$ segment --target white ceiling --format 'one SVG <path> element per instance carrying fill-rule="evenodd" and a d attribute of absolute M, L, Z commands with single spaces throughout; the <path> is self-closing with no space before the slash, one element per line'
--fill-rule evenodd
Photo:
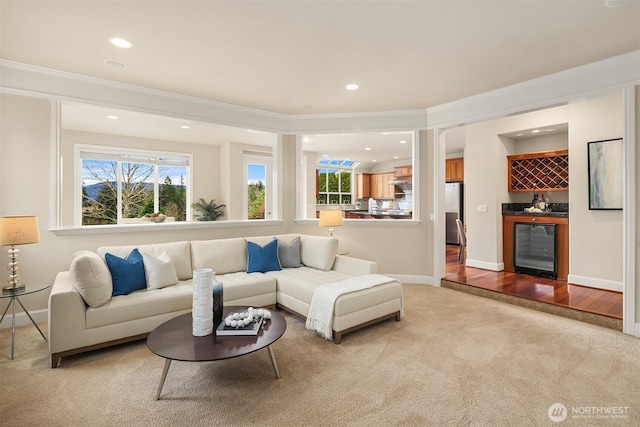
<path fill-rule="evenodd" d="M 0 58 L 89 76 L 290 115 L 422 109 L 639 49 L 640 45 L 640 0 L 627 0 L 622 7 L 606 7 L 603 0 L 557 0 L 295 1 L 62 1 L 0 0 Z M 62 121 L 65 128 L 181 141 L 218 144 L 228 140 L 257 144 L 272 144 L 276 135 L 202 123 L 188 123 L 190 130 L 179 129 L 184 121 L 65 102 Z M 310 136 L 305 148 L 333 157 L 362 155 L 362 161 L 389 159 L 410 154 L 410 144 L 400 147 L 396 135 L 366 134 L 364 140 L 353 135 Z M 464 131 L 452 132 L 446 147 L 450 151 L 462 145 Z M 131 49 L 116 48 L 107 41 L 116 35 L 134 43 Z M 127 68 L 105 66 L 104 60 L 122 61 Z M 351 92 L 343 89 L 347 83 L 358 83 L 361 89 Z M 378 145 L 378 152 L 363 152 L 364 145 Z M 119 120 L 105 120 L 106 114 L 118 114 Z"/>
<path fill-rule="evenodd" d="M 312 114 L 419 109 L 437 105 L 606 58 L 640 49 L 640 1 L 630 0 L 623 7 L 607 8 L 602 0 L 314 1 L 67 1 L 1 0 L 0 51 L 4 59 L 285 114 Z M 107 41 L 116 35 L 134 43 L 131 49 L 116 48 Z M 104 60 L 118 60 L 128 65 L 124 70 L 104 65 Z M 351 93 L 343 88 L 348 83 L 359 83 L 360 89 Z"/>

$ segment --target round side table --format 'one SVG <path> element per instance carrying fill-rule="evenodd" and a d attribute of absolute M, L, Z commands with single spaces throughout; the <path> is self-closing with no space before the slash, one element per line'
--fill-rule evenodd
<path fill-rule="evenodd" d="M 15 303 L 18 302 L 33 324 L 39 332 L 45 341 L 47 341 L 47 339 L 34 320 L 19 299 L 22 296 L 43 291 L 50 287 L 50 284 L 39 283 L 37 284 L 27 284 L 24 289 L 16 292 L 4 289 L 0 295 L 0 298 L 11 298 L 11 300 L 7 306 L 0 320 L 1 323 L 10 307 L 12 307 L 12 327 L 11 331 L 12 335 L 11 342 L 11 361 L 14 357 L 15 327 Z"/>

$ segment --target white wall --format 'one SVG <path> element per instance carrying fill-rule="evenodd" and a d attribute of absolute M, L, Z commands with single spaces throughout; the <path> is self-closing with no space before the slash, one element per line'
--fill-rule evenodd
<path fill-rule="evenodd" d="M 568 105 L 569 131 L 569 155 L 570 159 L 569 176 L 570 187 L 569 197 L 570 220 L 569 225 L 570 243 L 569 266 L 569 282 L 590 285 L 622 291 L 622 210 L 610 211 L 588 210 L 589 200 L 587 156 L 587 142 L 624 137 L 624 106 L 621 91 L 613 95 Z"/>
<path fill-rule="evenodd" d="M 516 149 L 520 152 L 536 151 L 550 143 L 559 145 L 559 141 L 544 141 L 533 144 L 530 151 L 522 145 L 528 141 L 506 143 L 498 135 L 559 123 L 569 123 L 569 210 L 570 250 L 569 281 L 583 285 L 621 290 L 622 264 L 622 211 L 589 211 L 586 150 L 586 142 L 621 137 L 623 130 L 623 108 L 621 91 L 614 94 L 586 101 L 467 126 L 467 137 L 465 149 L 465 187 L 468 248 L 467 253 L 467 265 L 498 270 L 502 268 L 502 240 L 501 203 L 511 200 L 507 188 L 507 167 L 506 156 Z M 477 212 L 477 205 L 487 205 L 488 213 Z"/>

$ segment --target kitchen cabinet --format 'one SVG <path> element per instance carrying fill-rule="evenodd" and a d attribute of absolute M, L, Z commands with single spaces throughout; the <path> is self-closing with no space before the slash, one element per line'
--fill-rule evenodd
<path fill-rule="evenodd" d="M 371 174 L 371 198 L 378 199 L 391 199 L 395 198 L 395 187 L 393 184 L 389 184 L 389 182 L 395 179 L 394 172 L 388 173 Z"/>
<path fill-rule="evenodd" d="M 556 234 L 557 244 L 556 248 L 557 266 L 557 279 L 566 281 L 568 276 L 569 254 L 569 221 L 568 217 L 555 217 L 539 215 L 534 216 L 516 215 L 503 215 L 503 260 L 505 272 L 515 272 L 513 256 L 514 250 L 514 223 L 549 224 L 556 224 Z"/>
<path fill-rule="evenodd" d="M 464 158 L 453 158 L 451 159 L 446 159 L 445 172 L 445 176 L 446 182 L 464 182 Z"/>
<path fill-rule="evenodd" d="M 534 192 L 567 191 L 569 187 L 569 179 L 568 170 L 569 166 L 568 155 L 568 150 L 556 150 L 550 151 L 522 154 L 507 156 L 507 164 L 508 192 Z"/>
<path fill-rule="evenodd" d="M 404 166 L 394 167 L 394 177 L 397 178 L 411 178 L 412 176 L 412 167 L 413 166 L 409 165 L 408 166 Z"/>
<path fill-rule="evenodd" d="M 367 198 L 371 198 L 371 174 L 365 173 L 360 173 L 356 175 L 356 187 L 357 199 Z"/>

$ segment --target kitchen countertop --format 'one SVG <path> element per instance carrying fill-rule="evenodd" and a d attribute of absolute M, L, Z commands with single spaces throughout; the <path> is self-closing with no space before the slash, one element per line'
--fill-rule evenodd
<path fill-rule="evenodd" d="M 552 211 L 538 212 L 514 211 L 502 211 L 503 216 L 509 215 L 520 216 L 528 216 L 551 217 L 568 217 L 570 213 L 566 212 L 556 212 Z"/>
<path fill-rule="evenodd" d="M 568 203 L 551 203 L 551 211 L 535 212 L 528 212 L 524 210 L 532 205 L 531 204 L 523 203 L 502 203 L 502 215 L 528 216 L 545 217 L 569 217 L 569 210 Z"/>

